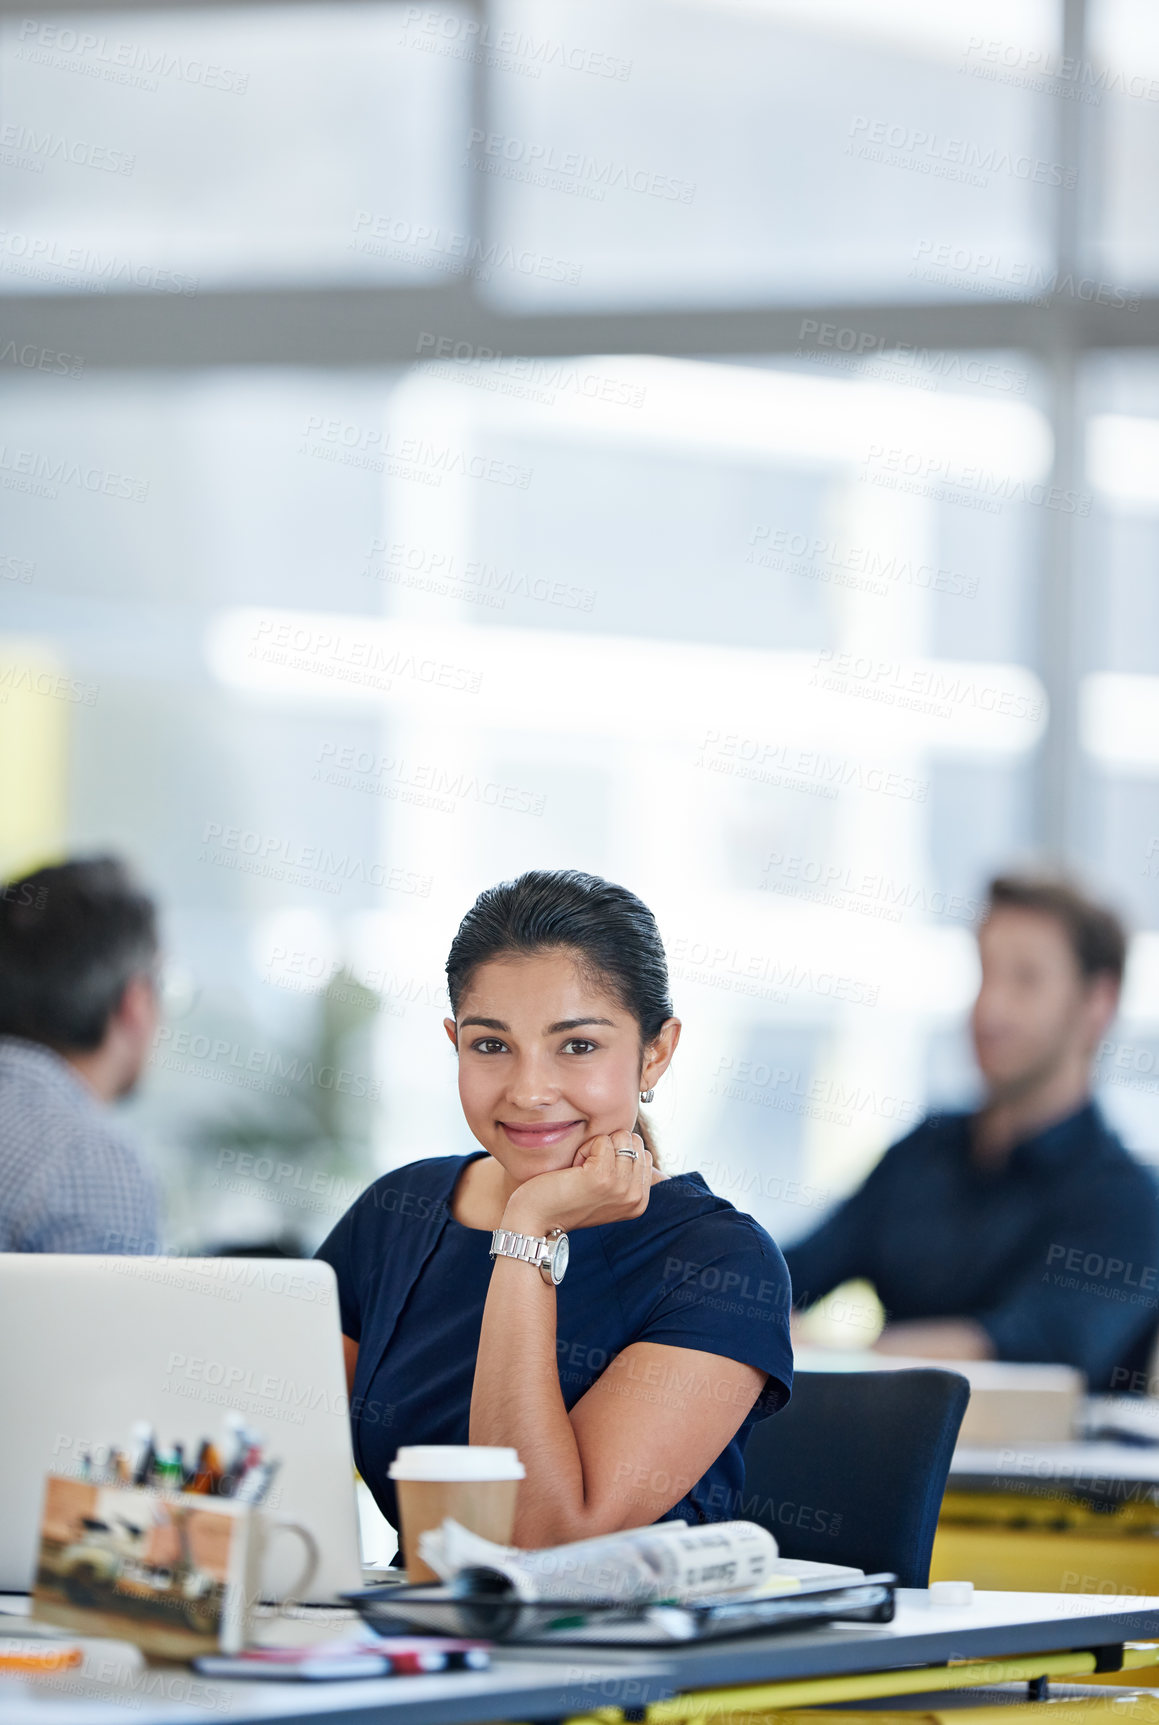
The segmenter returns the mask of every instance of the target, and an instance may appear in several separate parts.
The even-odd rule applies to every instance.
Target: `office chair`
[[[797,1375],[788,1407],[753,1426],[745,1451],[746,1478],[741,1515],[771,1530],[784,1557],[854,1565],[869,1573],[894,1572],[902,1586],[926,1587],[938,1515],[956,1439],[969,1397],[969,1381],[957,1373],[936,1368],[859,1372],[805,1372]]]

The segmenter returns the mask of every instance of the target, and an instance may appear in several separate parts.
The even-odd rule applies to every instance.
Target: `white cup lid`
[[[525,1471],[514,1448],[493,1446],[462,1445],[401,1446],[388,1471],[391,1479],[432,1482],[498,1481],[523,1479]]]

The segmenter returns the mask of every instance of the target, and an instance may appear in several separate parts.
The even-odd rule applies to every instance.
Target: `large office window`
[[[658,913],[686,1036],[652,1111],[667,1167],[694,1167],[787,1242],[805,1231],[928,1106],[968,1102],[973,1084],[964,1020],[977,974],[972,931],[989,873],[1031,859],[1070,862],[1124,907],[1138,932],[1124,1014],[1098,1063],[1107,1110],[1137,1152],[1159,1161],[1158,621],[1153,568],[1159,505],[1159,338],[1138,211],[1158,89],[1147,9],[1099,0],[1064,40],[1062,6],[863,6],[785,0],[529,7],[183,7],[6,18],[1,31],[10,128],[0,169],[1,442],[5,499],[0,784],[38,762],[36,803],[4,836],[7,870],[57,848],[126,851],[166,907],[168,1016],[135,1112],[166,1180],[173,1243],[322,1236],[369,1177],[407,1160],[471,1147],[457,1104],[441,968],[456,924],[480,888],[530,867],[579,867],[631,885]]]

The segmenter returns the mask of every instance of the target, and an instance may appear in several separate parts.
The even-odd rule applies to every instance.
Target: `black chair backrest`
[[[740,1515],[773,1531],[783,1557],[854,1565],[869,1573],[894,1572],[903,1586],[925,1588],[940,1505],[957,1436],[969,1397],[969,1382],[959,1373],[937,1369],[903,1369],[867,1372],[804,1372],[797,1375],[788,1407],[753,1426],[745,1451],[746,1481]]]

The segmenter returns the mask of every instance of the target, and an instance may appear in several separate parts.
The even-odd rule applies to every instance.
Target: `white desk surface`
[[[1083,1649],[1132,1641],[1159,1640],[1159,1597],[1068,1595],[1021,1592],[975,1591],[969,1605],[958,1607],[931,1604],[926,1590],[900,1589],[896,1616],[891,1624],[836,1623],[793,1632],[727,1642],[688,1644],[665,1650],[680,1690],[887,1670],[964,1658],[992,1658]]]
[[[1018,1482],[1085,1485],[1096,1495],[1109,1495],[1115,1481],[1159,1486],[1159,1450],[1118,1443],[1077,1441],[1061,1443],[1017,1444],[984,1447],[960,1446],[953,1457],[949,1478],[950,1486],[959,1490],[968,1481],[981,1489],[1016,1489]]]
[[[146,1668],[126,1687],[67,1672],[58,1677],[0,1678],[0,1718],[8,1725],[199,1725],[215,1720],[262,1725],[318,1720],[361,1725],[389,1710],[392,1725],[453,1725],[500,1720],[560,1719],[606,1705],[637,1707],[672,1693],[671,1674],[664,1659],[641,1655],[630,1668],[606,1665],[577,1649],[578,1658],[564,1658],[557,1652],[551,1665],[507,1655],[497,1657],[491,1671],[330,1682],[213,1681],[176,1666]]]
[[[901,1590],[893,1624],[837,1624],[771,1636],[636,1653],[562,1649],[514,1650],[498,1657],[492,1672],[320,1684],[207,1681],[179,1668],[150,1668],[126,1689],[67,1674],[52,1678],[0,1679],[0,1716],[6,1725],[197,1725],[218,1718],[240,1725],[325,1720],[331,1725],[366,1725],[371,1713],[390,1711],[392,1725],[464,1725],[468,1721],[562,1717],[589,1712],[599,1705],[637,1706],[681,1690],[944,1663],[948,1659],[1029,1655],[1159,1638],[1159,1598],[980,1592],[962,1607],[932,1605],[925,1591]]]
[[[956,1450],[950,1469],[949,1485],[953,1488],[1042,1494],[1073,1485],[1089,1497],[1119,1501],[1138,1500],[1159,1502],[1159,1479],[1159,1400],[1151,1398],[1088,1397],[1083,1410],[1083,1428],[1094,1435],[1108,1431],[1130,1433],[1137,1441],[1118,1441],[1100,1436],[1065,1442],[1011,1442],[983,1446],[963,1444]]]

